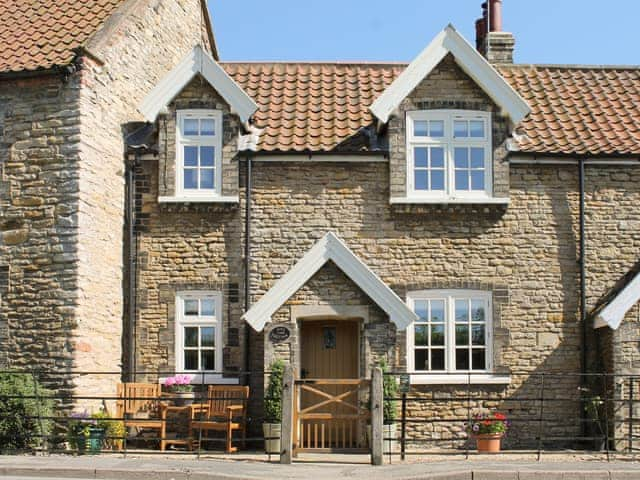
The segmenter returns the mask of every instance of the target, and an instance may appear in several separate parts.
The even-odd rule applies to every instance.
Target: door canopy
[[[416,314],[363,262],[351,251],[341,239],[332,232],[328,232],[283,276],[279,279],[267,293],[244,314],[243,319],[249,323],[256,331],[262,331],[266,323],[270,321],[273,314],[321,268],[330,260],[339,268],[386,313],[399,330],[404,330],[412,323],[417,320]]]

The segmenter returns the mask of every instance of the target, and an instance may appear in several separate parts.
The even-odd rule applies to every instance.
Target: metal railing
[[[475,414],[480,412],[501,413],[507,416],[509,427],[502,441],[504,454],[534,454],[540,461],[542,454],[588,452],[609,458],[634,457],[640,446],[640,376],[604,374],[542,373],[511,373],[504,384],[491,384],[483,374],[464,373],[464,381],[454,385],[448,383],[447,374],[429,374],[427,384],[418,385],[420,376],[415,376],[413,384],[407,373],[385,373],[385,380],[393,379],[399,388],[397,395],[383,397],[397,417],[385,423],[395,426],[387,429],[384,438],[384,450],[389,459],[399,457],[403,460],[410,455],[463,455],[467,458],[476,453],[473,433],[468,430]]]
[[[112,453],[125,455],[132,452],[156,453],[164,455],[181,454],[193,455],[198,458],[203,454],[225,454],[225,432],[209,434],[202,427],[195,429],[189,438],[189,415],[197,409],[179,405],[185,400],[173,394],[158,390],[158,395],[118,395],[117,387],[127,375],[120,372],[53,371],[47,370],[0,370],[1,381],[22,385],[20,389],[4,388],[0,391],[0,452],[5,454],[20,453],[58,453],[81,454]],[[196,374],[192,382],[194,404],[205,404],[208,400],[207,388],[210,383],[246,384],[261,391],[270,371],[224,372],[209,372],[205,375]],[[246,436],[237,435],[233,442],[255,451],[263,451],[262,418],[252,413],[262,411],[263,396],[250,394],[246,423]],[[162,371],[144,372],[136,372],[133,382],[159,386],[164,379],[184,372]],[[118,407],[126,402],[149,405],[138,412],[130,412]],[[244,398],[227,396],[225,400],[242,402]],[[11,420],[15,426],[3,429],[2,424]],[[167,448],[161,451],[163,443]]]

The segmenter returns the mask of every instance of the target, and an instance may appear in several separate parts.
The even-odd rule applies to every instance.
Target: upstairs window
[[[176,155],[177,153],[176,169],[177,195],[187,197],[202,197],[216,195],[220,195],[221,187],[222,112],[215,110],[182,110],[177,113]]]
[[[487,112],[448,110],[408,111],[406,120],[407,130],[408,187],[409,196],[449,199],[469,197],[487,197],[491,195],[491,162],[492,158],[491,139],[491,114]]]

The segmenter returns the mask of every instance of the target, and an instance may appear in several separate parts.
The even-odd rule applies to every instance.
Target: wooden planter
[[[476,441],[477,449],[479,453],[499,453],[501,449],[501,440],[504,434],[500,433],[496,433],[494,434],[485,434],[473,435]]]

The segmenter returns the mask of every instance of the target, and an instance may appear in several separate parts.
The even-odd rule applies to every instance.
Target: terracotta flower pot
[[[477,449],[479,453],[499,453],[501,449],[501,440],[504,434],[500,433],[496,433],[494,434],[480,434],[473,436],[476,440]]]

